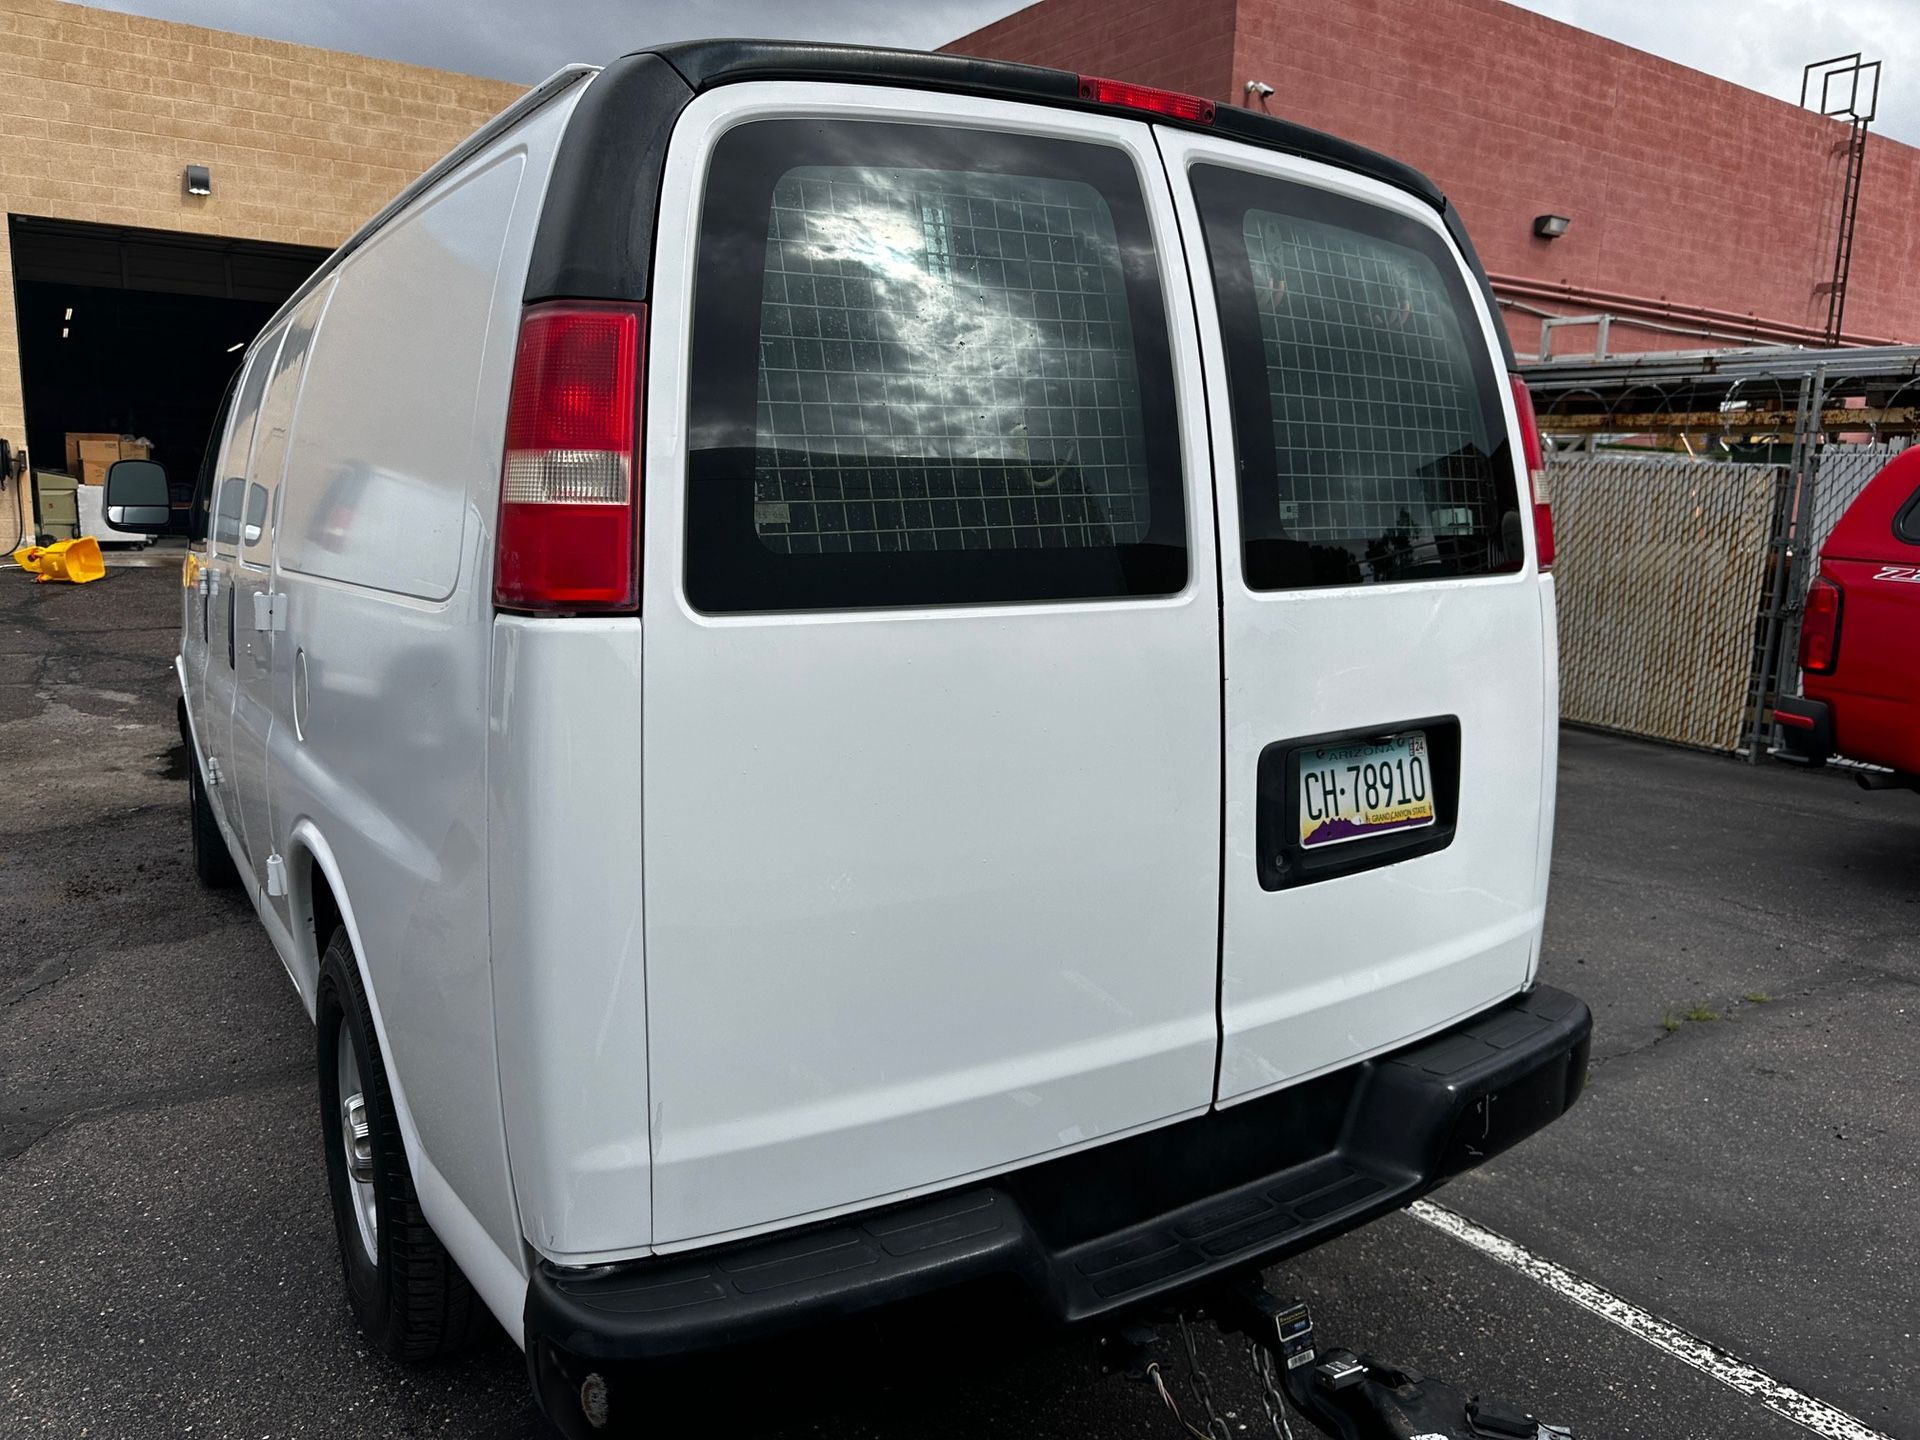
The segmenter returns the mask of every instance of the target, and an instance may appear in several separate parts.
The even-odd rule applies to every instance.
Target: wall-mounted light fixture
[[[203,165],[187,165],[184,172],[184,184],[187,195],[208,196],[211,190],[210,169]]]
[[[1533,224],[1533,234],[1537,237],[1550,240],[1564,235],[1570,227],[1570,218],[1562,215],[1543,214],[1535,217]]]

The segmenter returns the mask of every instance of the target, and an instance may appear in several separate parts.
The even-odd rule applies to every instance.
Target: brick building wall
[[[337,246],[436,159],[522,92],[508,83],[44,0],[0,0],[0,212],[326,247]],[[0,243],[0,435],[19,437],[25,430],[10,249]],[[189,162],[212,167],[212,195],[186,196],[181,175]]]
[[[1120,76],[1241,104],[1248,80],[1273,85],[1269,111],[1381,150],[1429,173],[1460,209],[1501,298],[1517,350],[1535,352],[1540,328],[1524,306],[1559,314],[1602,312],[1721,333],[1722,338],[1676,336],[1615,322],[1614,351],[1737,344],[1742,339],[1815,343],[1825,319],[1843,173],[1842,124],[1496,0],[1159,0],[1130,7],[1116,26],[1099,0],[1044,0],[946,46],[953,51]],[[1873,137],[1866,161],[1845,327],[1851,338],[1920,341],[1920,149]],[[1570,232],[1551,242],[1531,235],[1532,218],[1545,212],[1570,216]],[[1590,330],[1557,337],[1557,350],[1591,348]],[[1224,8],[1232,8],[1230,59],[1217,39]]]
[[[1239,0],[1043,0],[942,48],[950,51],[1051,66],[1221,98],[1234,68],[1234,46]]]

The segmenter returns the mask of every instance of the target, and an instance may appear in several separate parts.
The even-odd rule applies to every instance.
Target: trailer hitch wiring
[[[1235,1440],[1235,1428],[1219,1412],[1195,1342],[1194,1322],[1210,1318],[1225,1335],[1245,1340],[1249,1362],[1274,1440],[1295,1440],[1288,1416],[1288,1406],[1336,1440],[1574,1440],[1571,1429],[1543,1422],[1522,1406],[1462,1388],[1371,1354],[1340,1347],[1321,1349],[1308,1305],[1273,1296],[1255,1276],[1234,1282],[1208,1295],[1208,1307],[1173,1315],[1188,1366],[1189,1385],[1207,1419],[1204,1430],[1186,1417],[1168,1385],[1163,1366],[1154,1352],[1160,1338],[1150,1325],[1130,1323],[1101,1340],[1104,1372],[1120,1372],[1149,1385],[1184,1432],[1198,1440]]]

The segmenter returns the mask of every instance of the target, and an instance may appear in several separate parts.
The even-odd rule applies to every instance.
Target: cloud
[[[677,40],[729,35],[934,48],[1021,7],[1025,0],[726,0],[568,0],[562,4],[531,4],[526,0],[306,0],[290,5],[267,5],[258,0],[92,0],[109,8],[153,17],[531,84],[570,61],[601,63],[628,51]]]
[[[529,83],[572,61],[600,62],[647,45],[723,34],[934,48],[1021,8],[1024,0],[604,0],[575,0],[545,5],[519,0],[303,0],[296,4],[266,4],[261,0],[93,0],[132,13]],[[1854,51],[1885,61],[1878,132],[1920,145],[1920,3],[1912,0],[1744,0],[1736,6],[1728,0],[1511,0],[1523,7],[1792,103],[1799,98],[1801,68],[1810,61]],[[1277,3],[1307,8],[1305,0],[1243,0],[1246,4]],[[1170,16],[1179,14],[1180,0],[1161,0]]]
[[[1736,7],[1723,0],[1510,0],[1517,5],[1794,104],[1798,102],[1804,65],[1853,51],[1884,63],[1875,131],[1910,144],[1920,144],[1920,7],[1911,0],[1850,0],[1844,7],[1821,0],[1745,0]]]

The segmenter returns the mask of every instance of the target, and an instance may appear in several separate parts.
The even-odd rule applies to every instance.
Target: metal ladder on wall
[[[1865,62],[1858,52],[1813,63],[1804,67],[1801,106],[1848,123],[1849,132],[1845,147],[1845,171],[1831,280],[1823,287],[1829,302],[1822,343],[1831,349],[1841,341],[1869,124],[1876,118],[1881,61]],[[1813,95],[1815,77],[1819,79],[1818,96]],[[1818,105],[1809,106],[1809,98],[1817,99]]]

